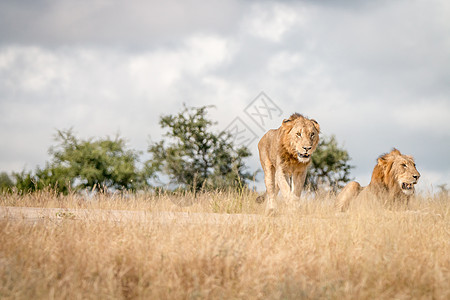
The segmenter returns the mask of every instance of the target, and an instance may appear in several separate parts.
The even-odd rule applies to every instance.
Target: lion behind
[[[370,199],[374,199],[384,204],[397,202],[400,203],[408,203],[410,198],[415,192],[414,186],[418,181],[420,174],[417,170],[412,156],[404,155],[398,150],[394,148],[390,153],[384,154],[379,157],[372,173],[371,181],[367,187],[362,188],[358,182],[351,182],[344,187],[337,197],[336,202],[336,207],[342,211],[346,210],[352,202]]]

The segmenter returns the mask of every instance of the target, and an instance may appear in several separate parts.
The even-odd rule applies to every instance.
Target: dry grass
[[[215,224],[198,224],[162,223],[149,219],[144,222],[116,222],[74,218],[46,219],[36,222],[24,220],[0,219],[0,299],[116,299],[127,298],[150,299],[439,299],[450,299],[450,198],[446,196],[419,197],[412,202],[409,209],[388,210],[381,208],[356,210],[346,213],[335,214],[332,197],[325,196],[314,200],[307,200],[297,209],[282,209],[277,217],[262,217],[249,220],[243,214],[238,221]],[[129,195],[122,197],[99,195],[88,200],[74,195],[63,197],[47,192],[23,196],[13,195],[2,195],[0,205],[116,209],[156,211],[178,211],[261,214],[264,208],[254,203],[256,196],[251,192],[238,193],[217,193],[201,194],[195,202],[187,195]],[[190,206],[182,207],[173,203],[194,203]]]
[[[179,211],[200,212],[223,213],[260,213],[265,210],[254,201],[257,194],[245,188],[242,192],[226,191],[208,192],[196,194],[188,192],[182,192],[170,193],[166,192],[158,193],[119,193],[109,194],[99,193],[94,195],[80,194],[73,193],[67,196],[59,195],[53,191],[49,190],[39,191],[23,195],[17,194],[6,194],[0,195],[0,206],[42,207],[49,208],[101,209],[128,210],[165,211]]]

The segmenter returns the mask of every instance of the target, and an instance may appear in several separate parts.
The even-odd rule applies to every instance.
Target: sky
[[[334,135],[341,146],[349,152],[353,167],[351,175],[363,185],[368,184],[377,157],[395,147],[403,153],[414,156],[421,176],[417,189],[428,192],[436,190],[438,185],[450,183],[450,2],[445,0],[313,1],[200,1],[196,0],[143,1],[92,0],[88,1],[46,0],[2,0],[0,4],[0,171],[15,172],[34,169],[49,160],[48,149],[53,144],[56,131],[71,128],[79,138],[114,136],[118,134],[126,139],[128,147],[143,152],[142,160],[146,159],[148,144],[161,139],[163,132],[158,123],[160,116],[180,112],[183,106],[215,105],[209,111],[209,117],[217,121],[214,131],[228,130],[235,135],[235,141],[247,145],[253,154],[247,161],[250,172],[260,169],[256,143],[268,129],[279,127],[283,119],[296,112],[317,120],[322,128],[321,137]],[[258,176],[258,189],[263,189],[261,171]]]

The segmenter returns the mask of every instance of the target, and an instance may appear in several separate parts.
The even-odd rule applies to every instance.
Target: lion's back
[[[358,195],[362,190],[363,189],[359,183],[355,181],[352,181],[347,184],[338,195],[336,201],[336,206],[338,210],[343,211],[347,209],[352,199],[356,198]]]
[[[275,162],[276,160],[276,155],[278,155],[278,146],[279,142],[278,137],[278,129],[272,129],[267,132],[264,135],[260,140],[258,144],[259,155],[261,160],[265,160],[269,159],[270,161]]]

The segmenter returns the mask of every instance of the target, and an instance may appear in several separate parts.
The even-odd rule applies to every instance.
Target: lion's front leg
[[[274,212],[276,208],[275,197],[276,199],[276,194],[278,193],[278,189],[276,185],[275,178],[275,168],[271,166],[264,168],[265,175],[264,179],[266,188],[266,195],[267,199],[266,208],[266,213],[270,214]]]
[[[303,173],[295,173],[292,177],[292,186],[291,188],[295,196],[299,199],[300,199],[301,193],[303,189],[306,177],[306,172],[301,172]]]
[[[276,169],[275,177],[276,183],[278,186],[281,192],[282,196],[284,200],[291,203],[296,201],[298,198],[294,193],[295,186],[292,179],[291,174],[285,173],[281,167],[280,167]]]

